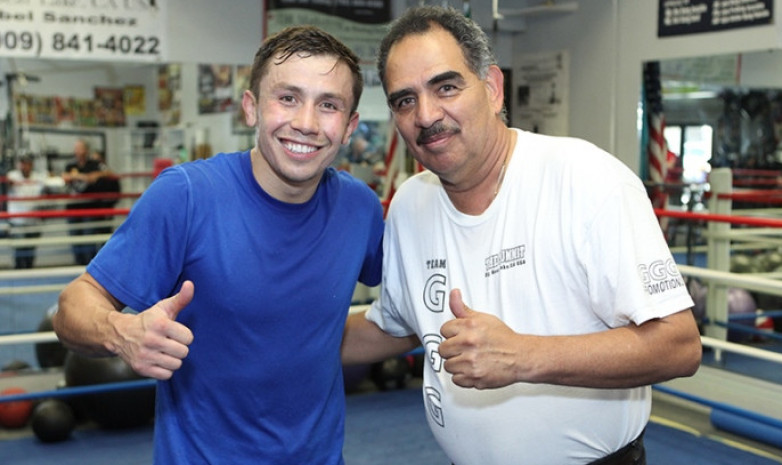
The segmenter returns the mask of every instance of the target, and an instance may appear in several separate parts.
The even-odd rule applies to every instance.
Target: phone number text
[[[93,56],[152,57],[161,56],[161,42],[158,36],[150,35],[129,35],[119,34],[97,35],[89,33],[69,33],[57,32],[45,33],[30,31],[0,30],[0,55],[15,55],[36,57],[49,56],[47,57],[81,55],[85,57]]]

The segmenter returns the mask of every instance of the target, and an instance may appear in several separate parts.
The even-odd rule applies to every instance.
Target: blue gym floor
[[[415,387],[401,390],[352,394],[348,395],[346,431],[344,454],[346,465],[446,465],[450,463],[437,446],[425,421],[421,391]],[[152,450],[152,427],[144,427],[126,430],[111,431],[80,427],[66,442],[43,444],[30,434],[0,442],[0,463],[12,465],[36,465],[47,464],[70,465],[150,465]],[[768,465],[782,463],[782,456],[744,450],[740,447],[654,421],[648,426],[646,440],[648,464],[671,465]]]

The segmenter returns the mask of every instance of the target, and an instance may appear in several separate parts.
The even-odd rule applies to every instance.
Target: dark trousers
[[[26,246],[24,247],[18,247],[14,249],[15,261],[15,269],[27,269],[33,267],[35,258],[35,246]],[[41,232],[25,232],[27,233],[13,234],[12,237],[21,238],[36,238],[41,236]]]
[[[97,253],[98,249],[98,245],[89,243],[87,244],[75,244],[72,246],[75,262],[79,265],[87,265]],[[70,230],[70,235],[75,236],[98,234],[94,228],[77,228]],[[71,224],[75,224],[95,221],[95,218],[87,217],[75,217],[71,218],[68,218],[67,222]]]
[[[644,430],[636,439],[617,451],[603,458],[597,460],[590,463],[590,465],[646,465],[646,459],[644,443],[643,442]]]

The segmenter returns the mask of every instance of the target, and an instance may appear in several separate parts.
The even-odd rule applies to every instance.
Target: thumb
[[[470,308],[465,305],[462,299],[461,291],[458,289],[453,289],[450,294],[449,303],[450,308],[453,314],[457,318],[465,318],[469,316],[472,312]]]
[[[194,293],[194,284],[190,281],[185,281],[182,285],[179,292],[175,295],[165,300],[161,301],[161,308],[171,320],[175,320],[182,309],[186,307],[192,300]]]

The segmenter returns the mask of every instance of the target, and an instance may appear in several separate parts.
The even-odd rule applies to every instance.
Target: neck
[[[515,146],[516,134],[512,129],[504,128],[493,151],[496,155],[485,158],[485,162],[490,164],[489,171],[481,177],[479,182],[465,189],[457,189],[444,183],[444,187],[449,198],[456,209],[463,213],[470,215],[480,215],[488,208],[501,189],[512,153]]]

